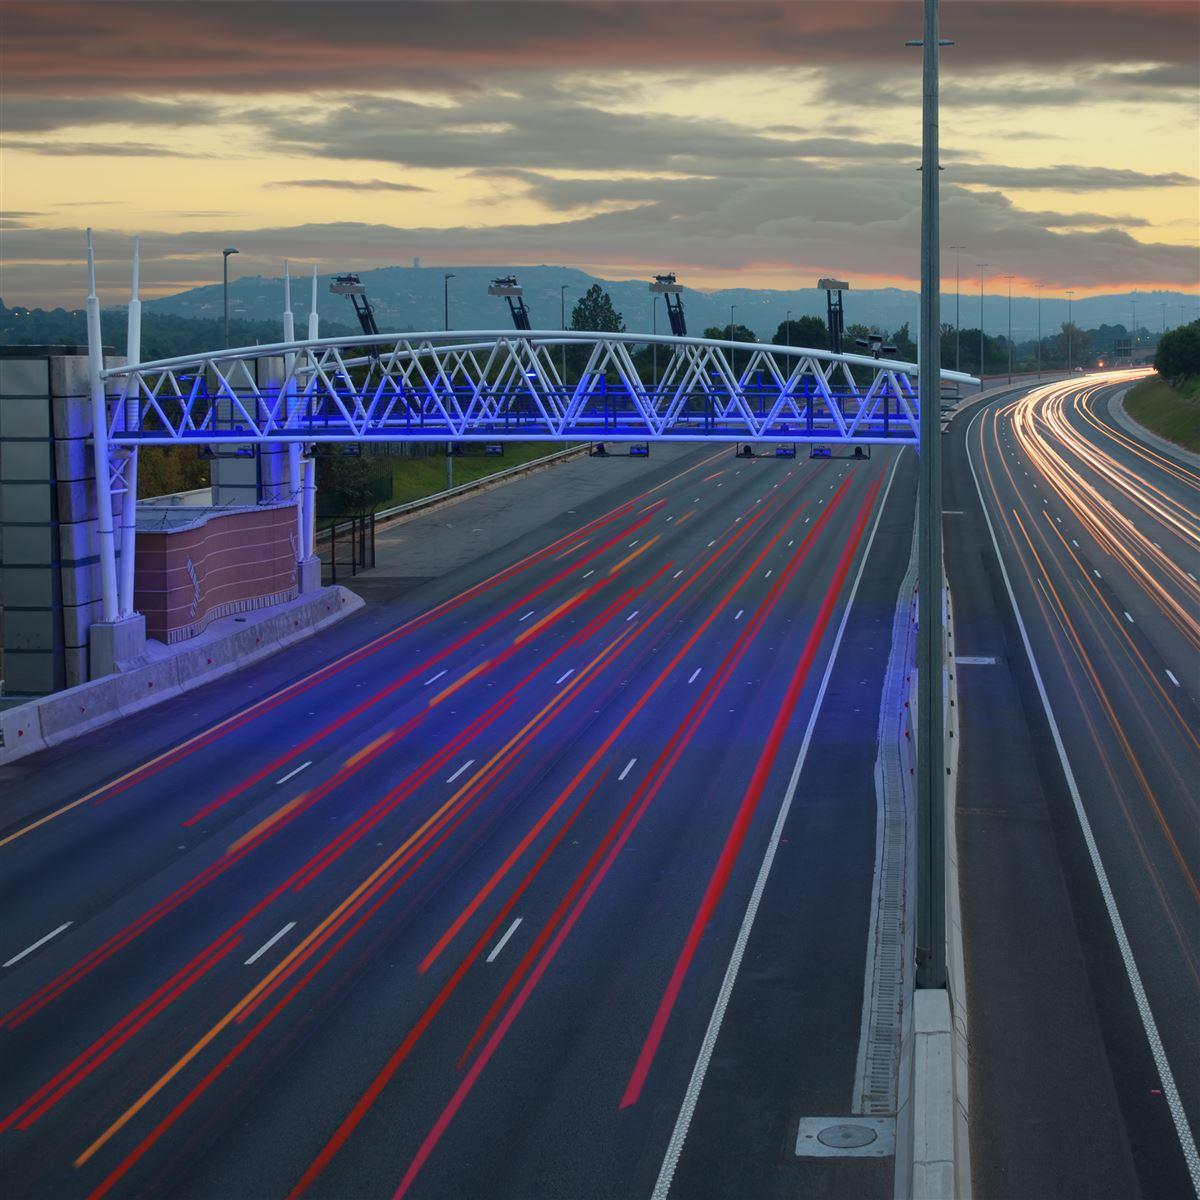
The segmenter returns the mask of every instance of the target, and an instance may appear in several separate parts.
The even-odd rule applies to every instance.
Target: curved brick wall
[[[291,599],[297,595],[296,560],[293,537],[296,526],[296,506],[287,504],[209,513],[184,526],[171,529],[137,531],[135,608],[146,617],[147,636],[172,644],[195,635],[215,618]]]

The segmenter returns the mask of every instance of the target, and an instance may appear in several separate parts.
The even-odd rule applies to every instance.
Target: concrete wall
[[[7,694],[44,694],[88,680],[88,629],[100,615],[98,554],[86,354],[23,355],[14,347],[0,359],[0,622],[0,643],[4,651],[4,689]]]
[[[295,505],[284,504],[223,512],[206,512],[193,522],[166,529],[140,530],[137,535],[135,609],[146,617],[146,635],[168,644],[194,636],[215,618],[289,600],[297,595],[296,561],[293,537],[296,524]]]

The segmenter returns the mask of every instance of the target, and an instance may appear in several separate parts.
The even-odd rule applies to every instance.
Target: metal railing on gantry
[[[635,333],[489,330],[310,339],[210,352],[102,370],[108,400],[110,445],[246,443],[547,440],[803,442],[917,444],[919,424],[916,364],[806,348]],[[943,370],[943,382],[978,384],[970,375]],[[662,370],[653,370],[650,347],[668,350]]]

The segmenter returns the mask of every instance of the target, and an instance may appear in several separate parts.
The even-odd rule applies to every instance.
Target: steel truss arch
[[[110,445],[168,444],[546,440],[561,441],[707,441],[917,444],[919,426],[918,365],[808,348],[635,333],[487,330],[309,339],[224,350],[104,369],[101,373],[108,400]],[[573,378],[564,381],[551,349],[573,349]],[[663,369],[654,374],[643,352],[654,345],[670,351]],[[942,370],[942,382],[978,385],[970,375]]]

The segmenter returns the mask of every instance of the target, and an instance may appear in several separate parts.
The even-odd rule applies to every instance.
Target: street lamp
[[[1042,368],[1042,339],[1041,310],[1042,290],[1045,285],[1040,282],[1036,284],[1037,294],[1037,378],[1040,379]]]
[[[227,247],[222,251],[223,257],[223,298],[224,320],[224,347],[229,349],[229,313],[228,290],[228,257],[239,252],[238,248]]]
[[[658,377],[657,358],[657,341],[652,344],[652,380],[655,388],[657,388]],[[659,298],[659,293],[652,294],[652,334],[657,335],[657,305]]]
[[[733,341],[734,313],[736,307],[738,307],[734,304],[730,304],[729,340]]]
[[[949,248],[955,252],[956,278],[956,313],[955,330],[956,334],[955,345],[955,371],[961,370],[960,361],[961,299],[961,282],[959,253],[968,247],[960,245],[953,245]]]
[[[443,278],[444,284],[444,330],[449,332],[448,307],[448,284],[449,280],[457,276],[453,273],[446,273]]]
[[[786,310],[785,317],[785,344],[790,347],[790,332],[791,314],[792,310]]]
[[[980,272],[980,330],[979,363],[980,387],[983,388],[984,364],[984,271],[990,264],[985,263],[977,263],[976,265]]]
[[[1068,319],[1067,326],[1068,348],[1068,373],[1071,373],[1073,369],[1073,340],[1072,309],[1073,289],[1067,289],[1066,293],[1068,300]]]
[[[1008,283],[1008,382],[1011,386],[1012,380],[1012,281],[1014,277],[1011,273],[1004,276]]]
[[[560,285],[560,323],[561,329],[565,332],[566,328],[565,321],[565,292],[570,285]],[[565,343],[561,346],[561,363],[562,381],[565,389],[566,383],[566,346]]]

